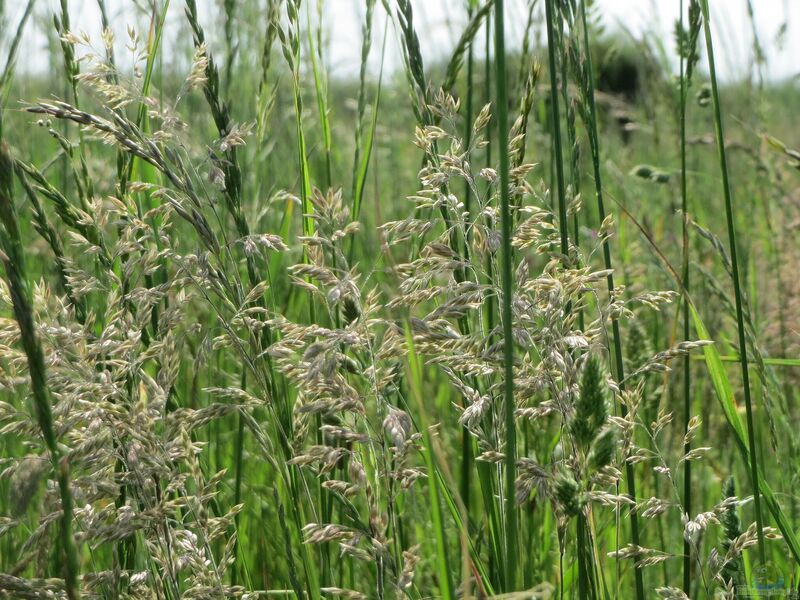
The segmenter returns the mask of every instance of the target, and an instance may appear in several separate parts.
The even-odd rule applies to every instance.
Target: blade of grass
[[[440,596],[452,600],[456,599],[452,579],[452,574],[454,570],[449,563],[448,557],[447,536],[444,525],[439,497],[440,491],[440,478],[435,475],[436,471],[433,456],[433,443],[428,426],[424,419],[426,413],[423,407],[422,390],[423,386],[422,365],[419,356],[416,352],[410,327],[407,323],[405,329],[405,335],[408,346],[408,356],[407,365],[410,387],[418,407],[420,416],[423,420],[421,426],[426,448],[424,453],[426,466],[429,474],[428,481],[429,486],[431,514],[436,541],[437,551],[437,565],[439,574]]]
[[[377,126],[377,122],[380,103],[383,76],[385,52],[387,35],[384,28],[384,40],[382,45],[381,60],[381,65],[378,78],[376,95],[372,107],[372,111],[370,124],[366,138],[363,139],[364,152],[361,156],[356,173],[355,180],[353,203],[353,217],[357,220],[360,215],[364,189],[366,182],[370,160],[374,146],[374,139]]]
[[[773,366],[794,367],[800,367],[800,359],[788,358],[781,358],[777,357],[771,358],[768,357],[763,359],[765,365]],[[740,362],[742,358],[738,355],[720,355],[720,359],[723,363],[728,362]],[[699,357],[695,357],[694,360],[703,360]],[[753,359],[749,359],[749,362],[753,363]]]
[[[356,221],[360,213],[361,193],[366,176],[366,171],[369,161],[368,157],[365,164],[361,155],[362,144],[366,146],[364,151],[365,155],[370,155],[372,148],[372,135],[368,134],[367,139],[363,141],[363,121],[366,110],[366,90],[368,61],[372,43],[372,32],[376,0],[367,0],[364,22],[362,26],[362,40],[360,58],[358,99],[354,138],[354,149],[352,183],[351,187],[353,196],[351,213]],[[375,99],[380,97],[380,81]],[[386,35],[384,31],[383,46],[385,50]],[[352,244],[349,257],[352,263]],[[375,122],[376,114],[373,110],[372,118]],[[383,57],[381,63],[381,77],[383,68]],[[359,186],[359,181],[362,181],[362,187]]]
[[[687,293],[690,291],[689,270],[688,197],[686,155],[686,108],[688,87],[689,83],[686,64],[687,60],[691,61],[692,46],[683,47],[689,41],[684,38],[684,1],[680,0],[679,41],[679,115],[680,125],[679,138],[681,173],[682,244],[682,276],[683,286]],[[682,385],[685,441],[684,446],[684,456],[691,451],[691,441],[687,435],[691,416],[691,372],[690,357],[687,353],[683,360],[683,387]],[[683,590],[687,595],[691,595],[692,567],[692,546],[688,540],[684,539],[683,576]],[[683,501],[685,514],[692,515],[691,461],[684,461]],[[688,303],[684,297],[682,302],[683,336],[684,341],[689,341],[690,320]]]
[[[703,347],[704,356],[708,372],[723,413],[735,436],[735,440],[745,462],[749,463],[752,456],[749,449],[749,435],[746,431],[739,415],[732,387],[724,367],[723,362],[718,351],[714,345],[708,345]],[[773,516],[785,541],[796,561],[800,562],[800,544],[792,528],[790,521],[784,514],[773,491],[764,478],[759,474],[757,482],[758,487],[770,512]],[[692,317],[695,329],[699,338],[704,339],[711,339],[710,335],[695,306],[689,302]]]
[[[278,28],[278,33],[283,49],[283,53],[292,74],[293,94],[297,140],[297,146],[296,150],[300,175],[300,195],[302,211],[303,236],[311,236],[314,232],[314,222],[311,216],[313,211],[310,201],[311,192],[310,169],[308,162],[307,148],[303,125],[303,107],[300,76],[300,46],[299,1],[292,0],[287,3],[288,27],[286,31],[282,28]]]
[[[325,154],[325,185],[328,189],[332,184],[332,174],[331,155],[333,146],[329,115],[327,83],[324,78],[324,73],[320,67],[320,63],[322,59],[321,48],[315,47],[313,30],[311,24],[310,9],[307,5],[307,38],[308,42],[318,110]],[[321,38],[322,19],[320,17],[319,21],[317,37]]]
[[[714,345],[703,345],[704,357],[712,384],[726,420],[735,434],[735,440],[745,463],[749,463],[750,452],[748,448],[747,433],[739,415],[734,393],[718,351]],[[694,304],[686,291],[682,289],[682,279],[646,230],[624,205],[611,196],[617,205],[638,229],[658,257],[682,292],[689,300],[689,305],[695,330],[699,339],[712,339]],[[764,478],[759,473],[758,486],[767,506],[774,518],[783,537],[796,561],[800,562],[800,544],[773,491]]]
[[[711,82],[711,91],[714,114],[714,121],[719,163],[722,179],[734,291],[742,380],[746,413],[750,470],[754,496],[754,506],[757,528],[759,558],[763,566],[766,561],[763,528],[764,524],[760,501],[756,435],[752,411],[752,405],[747,356],[747,345],[742,304],[742,295],[738,263],[736,234],[734,222],[732,193],[729,178],[719,92],[716,74],[713,44],[711,34],[708,0],[701,0],[701,4],[707,57]]]

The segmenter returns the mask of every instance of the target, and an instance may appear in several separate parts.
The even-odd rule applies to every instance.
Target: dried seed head
[[[11,514],[15,517],[23,515],[39,491],[42,478],[50,468],[50,463],[47,459],[37,456],[27,456],[15,466],[10,482],[10,496]]]
[[[410,417],[406,412],[389,406],[389,413],[383,422],[384,430],[394,446],[398,448],[404,445],[410,434],[412,429],[412,422]]]

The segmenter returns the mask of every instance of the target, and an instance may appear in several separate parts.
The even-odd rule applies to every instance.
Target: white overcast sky
[[[751,0],[754,7],[759,37],[768,58],[767,76],[774,80],[800,75],[800,0]],[[729,80],[746,76],[752,55],[752,32],[747,12],[747,0],[710,0],[718,66],[721,78]],[[672,52],[674,23],[678,16],[679,0],[597,0],[607,29],[625,29],[637,35],[649,30],[659,36],[668,50]],[[328,65],[333,76],[358,76],[363,0],[326,0],[326,34],[328,38]],[[466,23],[462,0],[411,0],[424,57],[429,60],[447,56]],[[52,26],[51,12],[59,4],[56,0],[38,2],[37,17],[28,26],[19,60],[19,69],[40,72],[62,68],[61,64],[50,65],[42,27]],[[73,30],[85,30],[99,46],[99,13],[95,0],[69,0]],[[507,32],[511,46],[520,43],[527,14],[524,0],[506,0]],[[106,0],[119,44],[124,44],[126,26],[134,19],[133,0]],[[197,0],[208,33],[221,30],[212,21],[214,14],[219,15],[221,0]],[[398,42],[391,36],[387,48],[386,64],[390,70],[400,65]],[[183,19],[183,0],[172,0],[168,22],[174,25]],[[7,3],[11,13],[11,26],[15,28],[17,17],[22,10],[23,0],[12,0]],[[175,47],[173,42],[188,44],[188,39],[166,35],[165,42],[168,51]],[[384,18],[379,1],[374,31],[380,35]],[[381,48],[377,43],[373,46],[372,67],[376,67]],[[777,43],[776,37],[783,22],[788,25],[781,45]],[[316,6],[316,0],[304,0],[304,6]],[[139,0],[139,5],[148,5],[150,0]],[[137,26],[142,31],[146,25],[141,21]]]

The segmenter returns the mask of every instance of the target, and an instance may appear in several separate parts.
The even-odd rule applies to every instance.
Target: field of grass
[[[509,0],[451,0],[459,41],[445,60],[430,60],[414,0],[360,0],[360,61],[347,76],[331,76],[328,38],[337,24],[321,0],[151,0],[119,13],[116,0],[97,0],[103,35],[92,39],[81,31],[98,27],[66,1],[0,0],[0,506],[0,598],[207,599],[304,598],[727,599],[800,594],[800,152],[798,83],[767,80],[760,39],[753,40],[751,76],[743,82],[718,81],[716,67],[727,53],[713,34],[723,0],[673,0],[682,14],[670,39],[605,32],[601,4],[585,0],[518,0],[510,18]],[[15,67],[21,53],[45,53],[48,75]],[[403,56],[400,69],[382,68],[394,47]],[[24,42],[37,29],[47,46],[35,50]],[[509,25],[524,42],[512,45]]]

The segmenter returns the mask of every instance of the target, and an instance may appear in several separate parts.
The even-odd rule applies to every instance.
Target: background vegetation
[[[18,11],[0,0],[0,252],[5,274],[0,292],[0,596],[11,598],[685,598],[740,597],[765,585],[788,595],[799,588],[798,422],[800,203],[796,81],[768,82],[762,42],[755,36],[749,79],[718,83],[714,63],[727,49],[714,47],[707,0],[682,0],[673,40],[607,33],[600,6],[587,0],[530,0],[521,48],[507,45],[504,1],[465,1],[467,24],[447,61],[427,62],[410,0],[363,0],[360,69],[347,78],[330,79],[324,0],[224,0],[203,20],[194,0],[133,3],[129,23],[109,21],[111,2],[98,0],[104,34],[92,40],[67,0],[51,11],[30,0]],[[14,70],[26,28],[40,28],[48,40],[49,76]],[[402,69],[377,69],[391,43],[402,49]],[[165,39],[181,53],[166,57]]]

